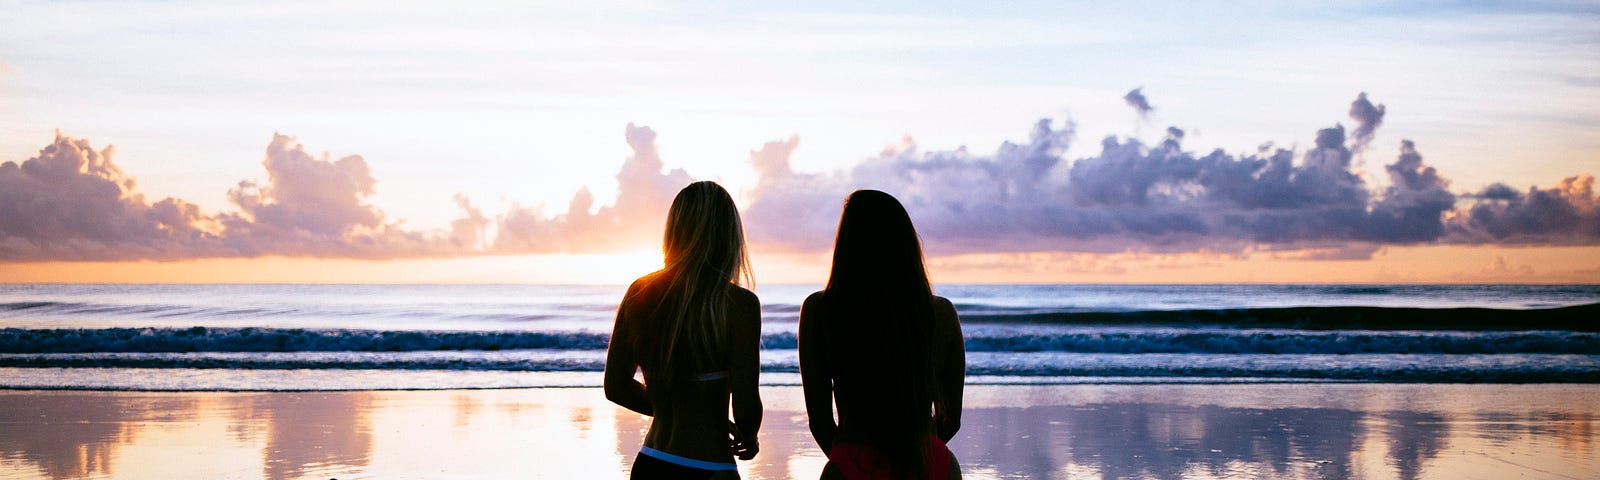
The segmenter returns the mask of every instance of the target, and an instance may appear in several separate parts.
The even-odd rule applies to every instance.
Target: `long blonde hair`
[[[689,184],[678,193],[668,212],[663,240],[664,267],[662,274],[667,287],[652,322],[653,343],[641,346],[650,365],[641,364],[654,382],[652,391],[662,391],[682,378],[700,374],[722,365],[727,353],[730,302],[735,285],[753,286],[741,220],[732,199],[725,189],[710,180]]]

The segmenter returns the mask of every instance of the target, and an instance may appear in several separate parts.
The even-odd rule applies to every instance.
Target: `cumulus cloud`
[[[312,157],[289,136],[275,135],[267,149],[264,164],[269,175],[266,185],[244,180],[228,196],[239,211],[210,215],[191,203],[170,197],[150,204],[136,189],[136,182],[113,163],[114,149],[93,150],[87,140],[58,135],[53,143],[23,163],[0,163],[0,259],[13,261],[173,259],[270,255],[363,258],[442,255],[451,253],[450,245],[436,234],[405,231],[394,223],[386,223],[384,212],[366,203],[377,183],[362,157],[352,155],[331,162],[326,155]]]
[[[799,173],[792,170],[789,161],[790,155],[799,146],[799,138],[793,136],[784,141],[769,142],[749,154],[750,163],[758,176],[756,190],[760,195],[749,203],[741,214],[748,239],[771,249],[793,251],[820,251],[832,246],[831,234],[838,221],[838,208],[851,186],[847,177],[840,173],[822,174]],[[814,232],[826,232],[820,238]]]
[[[1385,167],[1391,182],[1381,198],[1373,204],[1367,217],[1366,239],[1388,243],[1413,243],[1431,241],[1439,238],[1443,233],[1442,214],[1454,208],[1456,197],[1448,189],[1448,181],[1439,176],[1434,167],[1426,166],[1411,140],[1402,140],[1401,153],[1396,162]]]
[[[1317,131],[1313,147],[1304,151],[1267,147],[1253,153],[1193,152],[1183,150],[1184,131],[1169,127],[1166,139],[1154,145],[1112,136],[1101,141],[1098,155],[1072,160],[1063,157],[1074,135],[1071,123],[1058,128],[1046,119],[1035,123],[1025,143],[1004,143],[991,154],[974,154],[966,149],[924,152],[909,138],[847,171],[811,174],[790,171],[784,148],[751,160],[762,177],[746,215],[755,241],[812,249],[825,248],[838,212],[838,200],[854,188],[876,188],[897,195],[911,212],[932,254],[1045,251],[1076,252],[1142,251],[1151,252],[1211,251],[1225,253],[1291,251],[1298,259],[1368,259],[1384,245],[1447,241],[1487,243],[1541,243],[1559,233],[1572,241],[1595,243],[1593,180],[1570,179],[1557,188],[1513,195],[1498,185],[1477,196],[1467,215],[1456,209],[1457,197],[1436,168],[1426,165],[1414,142],[1402,141],[1397,158],[1385,166],[1391,185],[1377,192],[1350,168],[1356,147],[1371,138],[1385,111],[1361,94],[1352,106],[1358,129],[1351,136],[1339,125]],[[1137,88],[1127,96],[1131,106],[1144,100]],[[830,215],[818,215],[812,210],[825,203]]]
[[[267,148],[263,164],[269,176],[265,186],[245,180],[229,191],[229,198],[240,211],[218,216],[224,227],[224,243],[243,256],[270,255],[363,258],[383,258],[450,254],[451,245],[436,235],[404,230],[398,223],[386,222],[385,213],[368,203],[377,183],[364,159],[357,154],[331,160],[326,152],[317,157],[309,153],[290,136],[276,134]]]
[[[1594,176],[1589,173],[1565,178],[1550,188],[1530,187],[1524,194],[1504,184],[1494,183],[1471,197],[1478,200],[1473,206],[1454,216],[1448,241],[1456,243],[1501,243],[1555,245],[1583,245],[1600,243],[1600,200],[1594,192]]]
[[[618,196],[612,205],[596,207],[596,200],[587,188],[581,188],[574,194],[566,212],[546,218],[539,207],[515,206],[497,218],[498,235],[490,250],[497,253],[559,253],[616,251],[644,247],[659,246],[667,208],[679,190],[695,180],[680,168],[663,173],[664,166],[655,143],[656,133],[648,127],[628,124],[625,131],[625,139],[633,152],[624,162],[616,178],[618,182]]]
[[[169,197],[152,204],[136,191],[136,182],[113,162],[114,150],[108,147],[97,151],[86,140],[69,138],[57,132],[54,142],[40,151],[39,155],[20,164],[10,161],[0,164],[0,260],[112,260],[134,258],[171,259],[196,255],[212,255],[223,252],[215,219],[201,213],[196,205]]]
[[[931,255],[1119,252],[1152,253],[1201,252],[1219,255],[1265,254],[1274,258],[1341,260],[1369,258],[1388,244],[1600,245],[1600,203],[1591,174],[1568,177],[1552,187],[1519,190],[1497,182],[1477,192],[1452,193],[1448,179],[1425,161],[1415,142],[1402,140],[1396,158],[1384,166],[1389,182],[1379,190],[1351,170],[1352,158],[1372,140],[1386,110],[1362,94],[1351,104],[1352,132],[1337,124],[1317,131],[1309,149],[1286,149],[1266,144],[1256,152],[1187,151],[1184,130],[1172,126],[1158,143],[1115,137],[1100,140],[1096,154],[1074,159],[1065,157],[1075,138],[1075,124],[1038,120],[1021,142],[1005,142],[990,152],[976,153],[966,148],[927,151],[909,136],[847,169],[824,172],[795,172],[789,160],[800,144],[798,136],[767,143],[748,154],[758,181],[747,197],[743,215],[750,242],[768,251],[817,252],[830,248],[842,201],[854,189],[875,188],[894,194],[908,207]],[[232,209],[211,214],[182,199],[147,200],[113,160],[113,149],[94,150],[87,141],[60,135],[34,159],[0,164],[0,261],[173,259],[275,255],[372,259],[496,254],[610,252],[658,247],[667,207],[678,190],[695,179],[662,161],[651,128],[628,124],[623,137],[632,151],[618,170],[616,199],[598,199],[586,188],[577,189],[563,211],[515,204],[499,214],[487,214],[463,194],[452,198],[461,213],[445,229],[411,230],[369,202],[379,183],[364,157],[311,154],[291,137],[275,134],[264,154],[265,182],[243,181],[228,191]],[[1151,108],[1137,88],[1124,98],[1144,114]]]
[[[471,250],[482,248],[488,237],[487,229],[491,223],[490,219],[483,214],[481,210],[473,206],[469,198],[463,194],[457,194],[451,198],[462,211],[462,216],[452,221],[450,238],[453,245],[457,247]]]
[[[993,156],[975,156],[963,149],[923,153],[910,137],[848,171],[819,174],[798,173],[789,169],[787,156],[793,145],[770,144],[752,155],[753,162],[759,163],[760,180],[745,215],[752,242],[798,249],[821,249],[830,246],[841,203],[848,193],[858,188],[877,188],[897,195],[909,210],[925,214],[916,220],[925,237],[938,240],[937,245],[967,245],[959,251],[983,250],[982,245],[996,243],[996,235],[1015,234],[1013,242],[1034,234],[1018,227],[1039,225],[1028,221],[1054,194],[1045,178],[1058,163],[1074,130],[1070,124],[1057,130],[1048,119],[1035,124],[1027,144],[1004,143]]]

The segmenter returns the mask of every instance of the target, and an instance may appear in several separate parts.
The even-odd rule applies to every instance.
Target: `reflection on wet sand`
[[[1596,386],[1311,386],[1273,389],[1249,386],[1169,386],[977,387],[964,416],[964,427],[951,446],[971,478],[1459,478],[1527,475],[1550,478],[1582,478],[1597,468]],[[596,388],[430,392],[219,393],[0,392],[0,477],[33,478],[193,477],[340,478],[625,477],[650,420],[607,403]],[[744,478],[815,478],[823,460],[807,430],[796,387],[777,387],[762,392],[769,402],[758,458],[740,466]]]
[[[288,394],[248,396],[242,399],[242,410],[252,412],[247,416],[235,417],[240,422],[260,422],[264,431],[263,464],[261,477],[274,480],[311,476],[334,477],[363,470],[372,454],[373,440],[368,417],[372,413],[370,396],[344,393],[293,393]]]
[[[1350,478],[1351,455],[1362,441],[1362,413],[1347,410],[1303,408],[1263,409],[1183,406],[1141,403],[1125,404],[1101,403],[1076,406],[1055,406],[989,409],[978,416],[992,420],[964,428],[953,446],[965,464],[1001,476],[1031,476],[1040,474],[1093,473],[1100,478],[1261,477],[1304,478]]]
[[[1432,413],[1401,411],[1387,413],[1383,416],[1387,423],[1386,432],[1389,439],[1389,457],[1396,467],[1402,480],[1411,480],[1421,478],[1420,474],[1423,462],[1433,458],[1445,447],[1444,443],[1450,432],[1449,422],[1444,416]]]
[[[119,395],[104,398],[89,408],[74,400],[83,394],[46,392],[33,395],[0,395],[0,458],[34,467],[41,476],[48,478],[82,478],[118,475],[113,466],[120,446],[138,441],[140,432],[148,425],[163,422],[187,422],[195,415],[196,400],[184,397]]]
[[[482,407],[481,402],[471,395],[459,394],[452,397],[455,410],[453,423],[453,427],[460,429],[467,428],[470,424],[471,419],[477,416]]]
[[[619,466],[618,473],[625,478],[633,461],[642,445],[650,423],[650,418],[616,407],[615,425],[616,439],[616,455],[624,461]]]

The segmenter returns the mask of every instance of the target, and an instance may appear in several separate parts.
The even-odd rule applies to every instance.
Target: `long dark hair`
[[[741,220],[731,196],[718,184],[707,180],[688,185],[677,194],[668,212],[663,239],[664,267],[661,274],[666,287],[648,327],[650,335],[638,345],[647,382],[653,394],[666,392],[681,379],[721,367],[727,353],[728,307],[735,284],[752,285]]]
[[[937,396],[930,350],[933,324],[932,293],[918,237],[905,208],[889,194],[874,190],[859,190],[847,197],[841,217],[825,296],[828,310],[827,341],[834,345],[828,349],[840,357],[833,370],[836,394],[846,390],[854,407],[849,423],[876,447],[893,470],[904,479],[926,477],[928,437],[932,434],[930,405]]]

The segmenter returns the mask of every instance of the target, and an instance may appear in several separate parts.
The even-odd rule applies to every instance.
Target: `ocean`
[[[422,390],[599,386],[612,319],[624,286],[219,284],[215,285],[0,284],[0,388],[183,391]],[[1363,382],[1418,383],[1600,383],[1600,285],[938,285],[935,292],[954,301],[963,322],[970,384],[1078,384]],[[762,384],[798,385],[795,327],[801,301],[818,285],[762,285],[756,290],[763,303]]]

